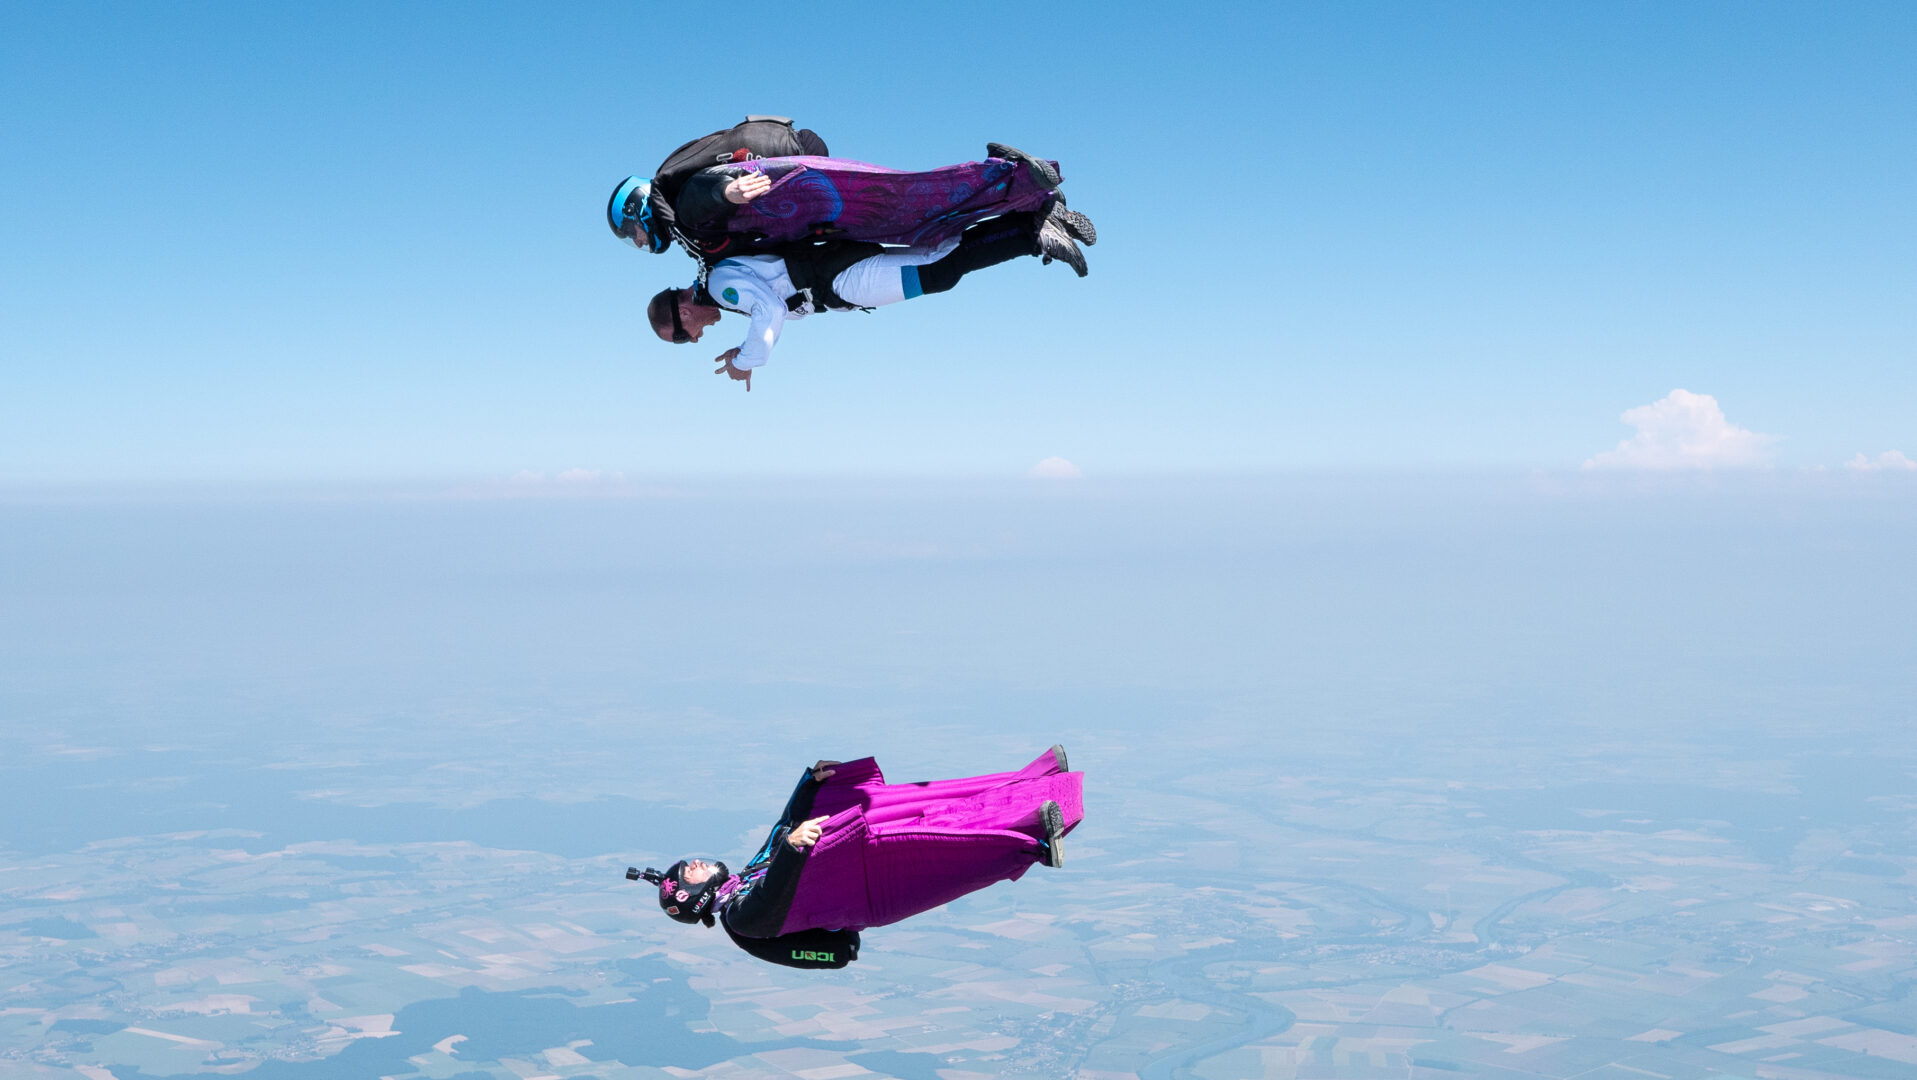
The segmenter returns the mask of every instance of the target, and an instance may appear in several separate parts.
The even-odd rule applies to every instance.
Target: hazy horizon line
[[[751,494],[771,487],[782,493],[888,494],[911,488],[1026,493],[1111,492],[1128,488],[1143,492],[1158,489],[1341,484],[1356,492],[1372,489],[1388,491],[1410,483],[1528,488],[1539,494],[1732,493],[1917,489],[1917,472],[1765,466],[1709,469],[1629,469],[1456,467],[1320,467],[1139,471],[1071,476],[992,472],[906,472],[628,473],[596,470],[371,477],[289,477],[132,479],[0,480],[0,504],[294,501],[546,501],[666,499]]]

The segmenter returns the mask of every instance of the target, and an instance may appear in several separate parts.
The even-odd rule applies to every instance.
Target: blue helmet
[[[669,244],[669,238],[658,237],[653,230],[651,201],[652,183],[650,178],[630,176],[617,187],[609,200],[607,211],[608,224],[615,236],[643,251],[660,252]]]

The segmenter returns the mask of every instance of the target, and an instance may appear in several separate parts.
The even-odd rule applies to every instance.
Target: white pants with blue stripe
[[[920,295],[915,267],[937,261],[951,253],[961,241],[956,236],[936,246],[907,248],[870,257],[853,264],[834,279],[833,290],[847,302],[862,307],[876,307],[894,303]]]

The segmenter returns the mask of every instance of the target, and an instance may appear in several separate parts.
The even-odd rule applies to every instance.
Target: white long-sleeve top
[[[759,255],[726,259],[717,264],[708,276],[707,289],[719,307],[749,316],[750,327],[733,365],[741,369],[757,368],[766,362],[788,318],[802,318],[809,310],[788,311],[787,300],[795,293],[783,259],[777,256]]]

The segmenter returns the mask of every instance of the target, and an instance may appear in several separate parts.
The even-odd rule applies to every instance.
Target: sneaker
[[[1089,246],[1094,245],[1097,239],[1097,232],[1090,218],[1079,212],[1068,209],[1062,197],[1053,201],[1047,213],[1047,220],[1056,223],[1068,233],[1076,242]]]
[[[1051,749],[1060,772],[1070,772],[1066,752],[1062,744],[1055,744]]]
[[[1015,162],[1026,162],[1033,176],[1045,190],[1056,189],[1061,182],[1062,178],[1056,167],[1049,161],[1031,156],[1020,150],[1000,143],[993,142],[987,144],[986,148],[988,157]]]
[[[1045,865],[1052,868],[1062,867],[1063,862],[1062,841],[1064,830],[1064,824],[1062,811],[1057,801],[1047,800],[1041,805],[1040,814],[1047,835],[1043,846]]]
[[[1087,276],[1088,268],[1084,255],[1064,229],[1049,217],[1041,224],[1037,236],[1038,252],[1046,265],[1057,259],[1062,260],[1072,267],[1079,277]]]

